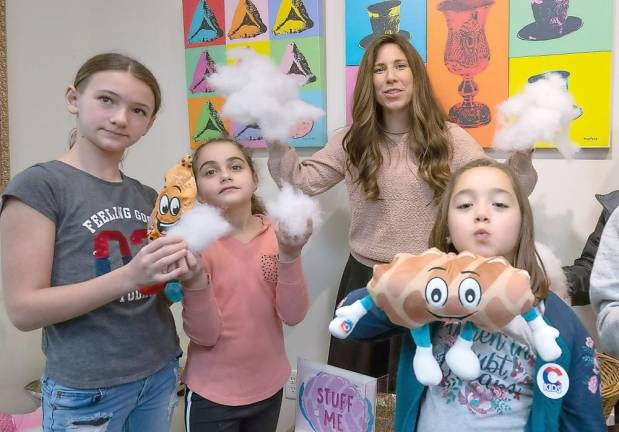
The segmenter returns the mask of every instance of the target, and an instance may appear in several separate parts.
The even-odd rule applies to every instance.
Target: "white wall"
[[[103,2],[80,0],[35,1],[31,0],[7,0],[7,7],[10,137],[12,174],[36,162],[55,158],[65,150],[72,120],[64,108],[63,93],[80,64],[91,55],[102,51],[119,50],[139,58],[154,71],[163,89],[163,108],[151,132],[132,150],[124,165],[127,173],[156,188],[160,186],[163,172],[187,150],[188,131],[186,111],[183,38],[180,1],[160,0],[107,0]],[[539,183],[532,197],[540,240],[551,246],[565,264],[577,257],[587,236],[594,226],[600,211],[593,195],[619,188],[619,151],[585,152],[577,161],[565,162],[554,153],[536,151],[535,165],[540,175]],[[348,212],[345,192],[341,185],[319,198],[326,214],[325,221],[304,250],[303,259],[310,287],[311,308],[307,318],[302,324],[286,331],[287,351],[293,365],[298,356],[321,361],[326,360],[328,339],[326,325],[331,313],[341,270],[347,257]],[[24,384],[40,375],[43,363],[40,347],[40,332],[20,333],[8,322],[0,296],[0,411],[27,412],[35,407],[35,403],[22,389]],[[330,132],[344,125],[344,0],[328,0],[328,13],[326,22],[327,40],[328,127]],[[256,157],[262,173],[260,193],[265,197],[273,196],[275,187],[266,170],[264,152],[259,152]],[[284,401],[279,430],[288,429],[293,424],[294,406],[291,401]],[[619,68],[614,58],[614,83],[619,82]],[[619,132],[619,122],[616,115],[613,124],[613,137]],[[618,95],[613,91],[613,107],[619,107]],[[175,430],[183,430],[178,417],[175,421]],[[614,44],[616,49],[619,38],[615,31]],[[619,11],[615,10],[615,22],[619,22]],[[302,150],[304,156],[312,153],[308,150]]]

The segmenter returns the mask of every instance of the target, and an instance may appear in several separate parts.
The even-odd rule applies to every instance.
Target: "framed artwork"
[[[7,76],[7,57],[6,42],[6,25],[5,0],[0,0],[0,192],[3,191],[10,178],[10,157],[9,146],[8,123],[8,99]]]
[[[324,33],[323,0],[183,0],[183,10],[186,81],[190,134],[189,141],[192,149],[209,139],[227,134],[249,147],[266,147],[259,128],[254,125],[243,125],[222,117],[220,113],[225,99],[209,86],[206,78],[215,71],[216,65],[228,63],[227,50],[238,47],[248,47],[272,59],[282,71],[294,77],[300,83],[300,98],[324,110],[326,105],[324,59]],[[298,147],[322,147],[326,141],[326,122],[323,118],[294,130],[289,139],[289,144]]]
[[[396,1],[346,0],[346,44],[348,113],[358,65],[364,49],[372,35],[397,32],[408,38],[418,51],[426,64],[434,90],[451,121],[463,127],[485,147],[490,147],[496,124],[496,105],[522,90],[526,84],[537,80],[552,72],[560,74],[576,103],[570,131],[571,139],[581,147],[602,148],[610,146],[612,57],[612,0],[510,0],[402,0]],[[537,147],[548,147],[547,143],[538,143]]]

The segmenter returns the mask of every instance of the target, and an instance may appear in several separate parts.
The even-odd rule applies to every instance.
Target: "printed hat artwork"
[[[568,16],[569,0],[533,0],[531,4],[535,21],[522,28],[517,34],[518,38],[530,41],[541,41],[559,38],[578,30],[583,26],[583,21],[580,17]]]
[[[400,9],[401,1],[385,1],[368,6],[368,13],[372,29],[372,33],[364,37],[359,44],[362,48],[366,48],[374,37],[384,34],[398,34],[409,40],[410,36],[410,33],[404,30],[400,30]]]

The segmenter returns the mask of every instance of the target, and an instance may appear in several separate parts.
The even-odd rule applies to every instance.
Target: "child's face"
[[[78,142],[94,145],[101,150],[108,152],[117,152],[122,153],[148,131],[154,120],[154,113],[155,97],[149,86],[125,71],[104,71],[93,74],[82,88],[78,90],[72,87],[67,90],[66,99],[68,110],[72,113],[77,115]]]
[[[223,141],[219,142],[215,141],[205,146],[198,153],[197,160],[193,161],[197,168],[196,182],[199,200],[213,206],[226,210],[251,204],[251,198],[256,189],[256,179],[242,152],[234,144]]]
[[[519,238],[521,226],[521,215],[519,205],[509,177],[499,169],[490,167],[476,167],[462,173],[456,183],[450,200],[448,214],[448,225],[451,241],[458,252],[466,250],[483,257],[502,256],[512,262]]]

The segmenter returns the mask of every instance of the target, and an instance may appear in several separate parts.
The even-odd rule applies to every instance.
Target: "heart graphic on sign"
[[[344,378],[321,372],[301,384],[298,399],[299,407],[303,416],[315,432],[329,432],[333,431],[350,432],[362,432],[371,431],[374,419],[371,402],[359,391],[357,386]]]

